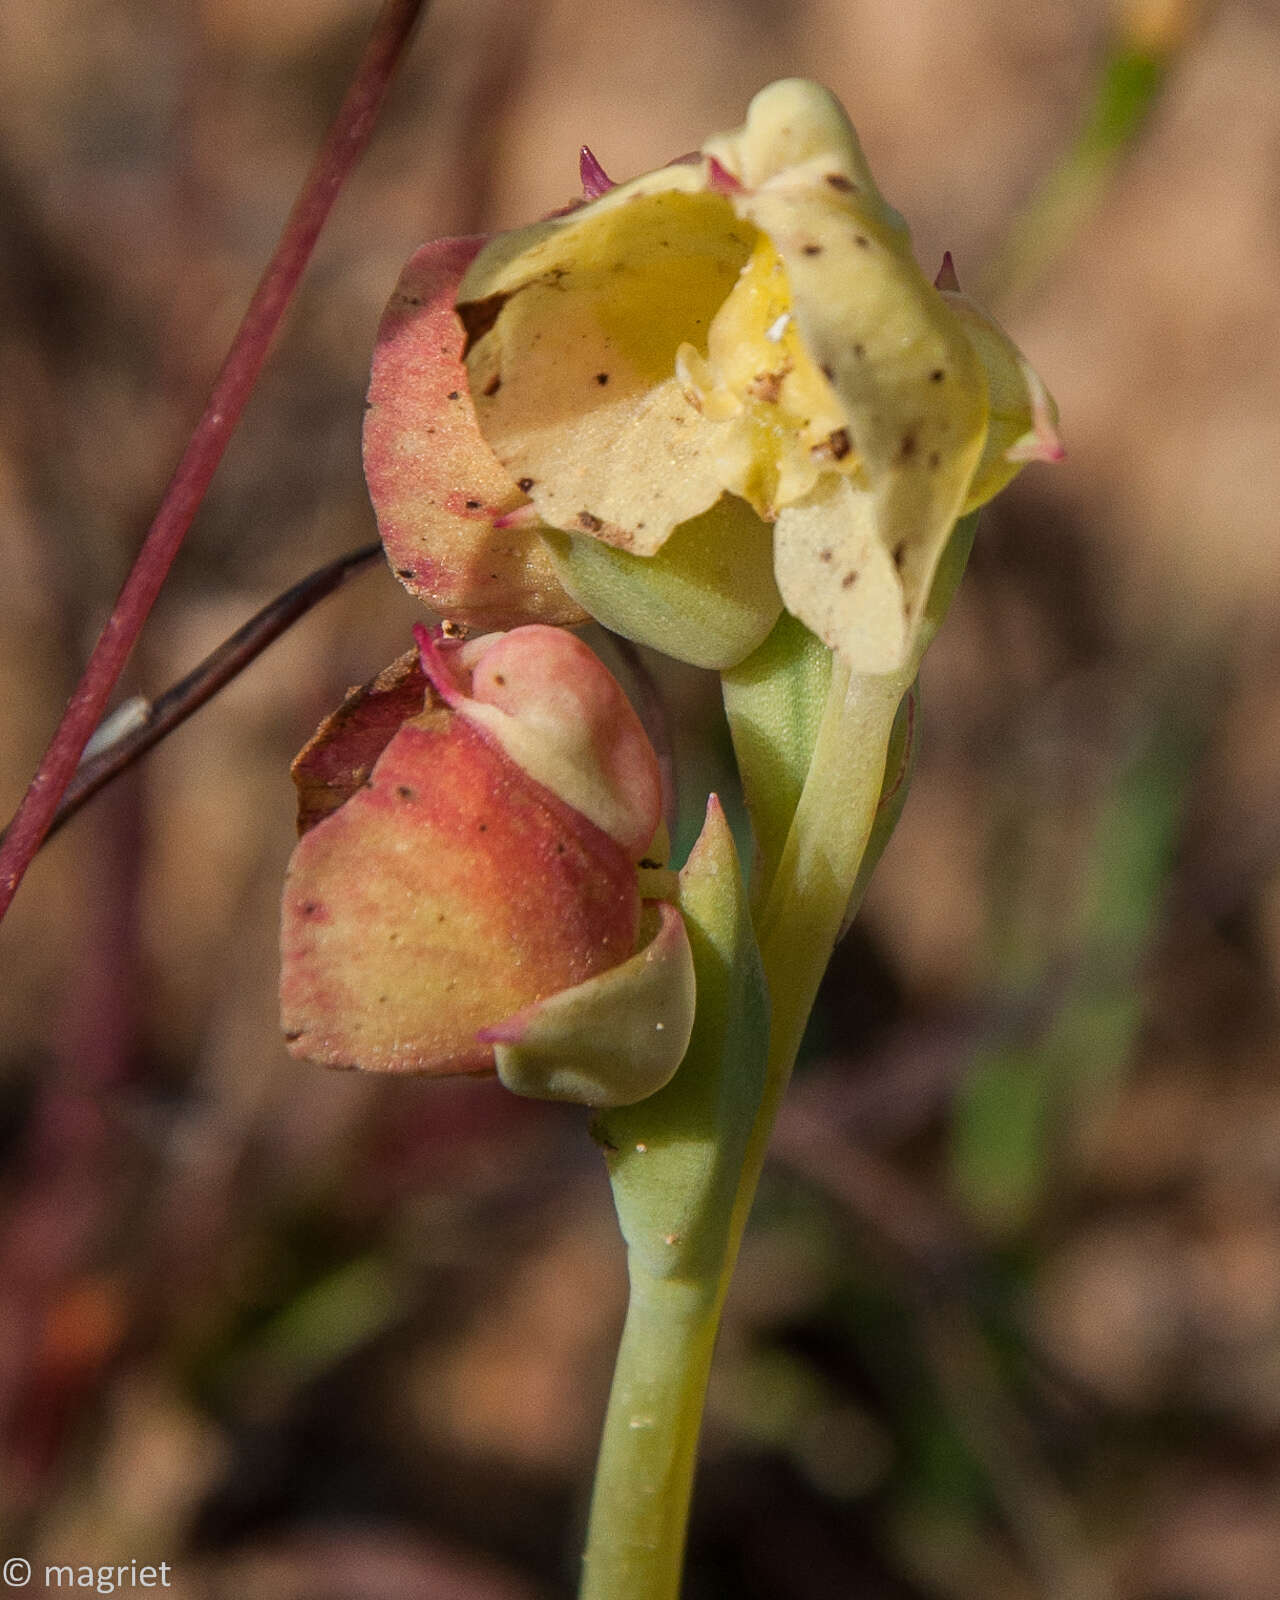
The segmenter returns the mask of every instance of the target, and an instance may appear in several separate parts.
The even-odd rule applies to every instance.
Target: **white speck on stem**
[[[791,319],[791,312],[783,312],[775,320],[766,331],[765,338],[771,342],[780,342]]]
[[[647,1144],[640,1142],[635,1145],[636,1152],[641,1153],[647,1153]]]
[[[652,1428],[654,1424],[654,1418],[650,1415],[641,1415],[632,1416],[629,1420],[629,1427],[632,1429],[643,1429]]]

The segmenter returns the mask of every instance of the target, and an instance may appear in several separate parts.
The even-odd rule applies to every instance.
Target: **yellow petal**
[[[719,435],[722,479],[775,523],[778,584],[788,607],[861,671],[893,671],[904,665],[914,647],[932,576],[968,490],[986,433],[987,387],[983,363],[957,317],[914,262],[906,226],[875,188],[853,130],[835,99],[815,84],[790,79],[766,89],[752,102],[745,127],[704,147],[745,186],[729,195],[736,213],[759,231],[759,245],[712,325],[706,362],[685,361],[708,426]]]
[[[964,510],[974,510],[992,499],[1030,460],[1058,461],[1066,455],[1057,434],[1058,408],[1040,378],[1006,332],[984,310],[958,290],[942,290],[942,296],[957,319],[985,370],[989,396],[989,427],[984,449],[970,484]]]
[[[775,530],[775,567],[785,607],[861,674],[884,674],[898,670],[907,659],[928,589],[911,563],[919,560],[919,548],[904,542],[900,550],[901,570],[884,542],[874,496],[834,476],[824,481],[808,498],[781,511]]]
[[[705,344],[711,321],[749,255],[755,238],[721,195],[628,186],[564,218],[512,236],[481,253],[461,286],[460,312],[477,334],[466,360],[480,428],[487,442],[548,524],[570,533],[587,533],[638,555],[658,550],[674,527],[707,509],[721,494],[719,475],[694,409],[676,377],[676,352],[686,340]],[[702,181],[693,167],[666,169],[686,184]]]

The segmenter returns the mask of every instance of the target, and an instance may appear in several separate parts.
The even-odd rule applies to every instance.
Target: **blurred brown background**
[[[964,284],[1000,314],[1059,398],[1069,461],[1031,470],[987,516],[965,589],[926,667],[923,751],[904,821],[828,984],[747,1245],[713,1383],[687,1599],[1272,1600],[1280,1593],[1280,544],[1280,12],[1267,0],[1119,5],[1109,0],[655,0],[437,0],[319,250],[287,328],[121,689],[155,695],[282,587],[373,534],[358,463],[363,389],[376,322],[403,260],[424,237],[520,223],[573,194],[580,142],[624,178],[738,123],[755,89],[791,72],[821,78],[841,96],[928,269],[950,247]],[[405,648],[416,609],[381,567],[327,603],[43,852],[0,936],[0,1553],[78,1564],[170,1562],[181,1595],[525,1600],[570,1594],[624,1283],[606,1187],[579,1113],[513,1101],[491,1085],[366,1081],[292,1064],[275,1036],[275,905],[294,830],[287,762],[331,704]],[[0,13],[0,801],[12,810],[130,560],[372,21],[367,0],[6,1]],[[665,674],[690,803],[726,776],[713,684]]]

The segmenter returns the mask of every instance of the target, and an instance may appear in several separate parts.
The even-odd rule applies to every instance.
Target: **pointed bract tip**
[[[1030,366],[1023,362],[1023,372],[1027,383],[1032,411],[1032,428],[1011,445],[1005,453],[1007,461],[1022,463],[1038,461],[1056,463],[1065,459],[1066,451],[1057,430],[1057,420],[1054,406],[1042,381]]]
[[[521,530],[530,529],[539,523],[540,519],[536,508],[531,502],[491,519],[491,526],[496,530],[507,530],[512,529]]]
[[[584,197],[587,201],[597,199],[617,186],[608,176],[590,148],[585,144],[580,148],[579,161],[580,178]]]
[[[713,154],[708,157],[708,181],[710,189],[714,192],[725,194],[741,192],[743,188],[742,182],[721,163]]]
[[[934,281],[934,285],[938,290],[948,292],[960,292],[960,286],[951,252],[947,250],[944,254],[940,267]]]

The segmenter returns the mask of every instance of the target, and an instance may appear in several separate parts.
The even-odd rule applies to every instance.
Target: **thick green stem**
[[[674,1600],[678,1593],[692,1479],[708,1372],[735,1243],[733,1229],[735,1196],[763,1087],[768,1021],[767,999],[738,860],[723,812],[713,797],[703,832],[680,878],[679,900],[694,957],[698,1002],[693,1034],[681,1069],[667,1087],[637,1104],[601,1113],[593,1129],[606,1154],[622,1233],[627,1243],[631,1294],[597,1468],[583,1577],[582,1600]]]
[[[594,1490],[581,1593],[582,1600],[663,1600],[678,1595],[692,1483],[706,1386],[714,1348],[720,1307],[714,1284],[655,1277],[633,1270],[627,1315],[612,1388]]]

